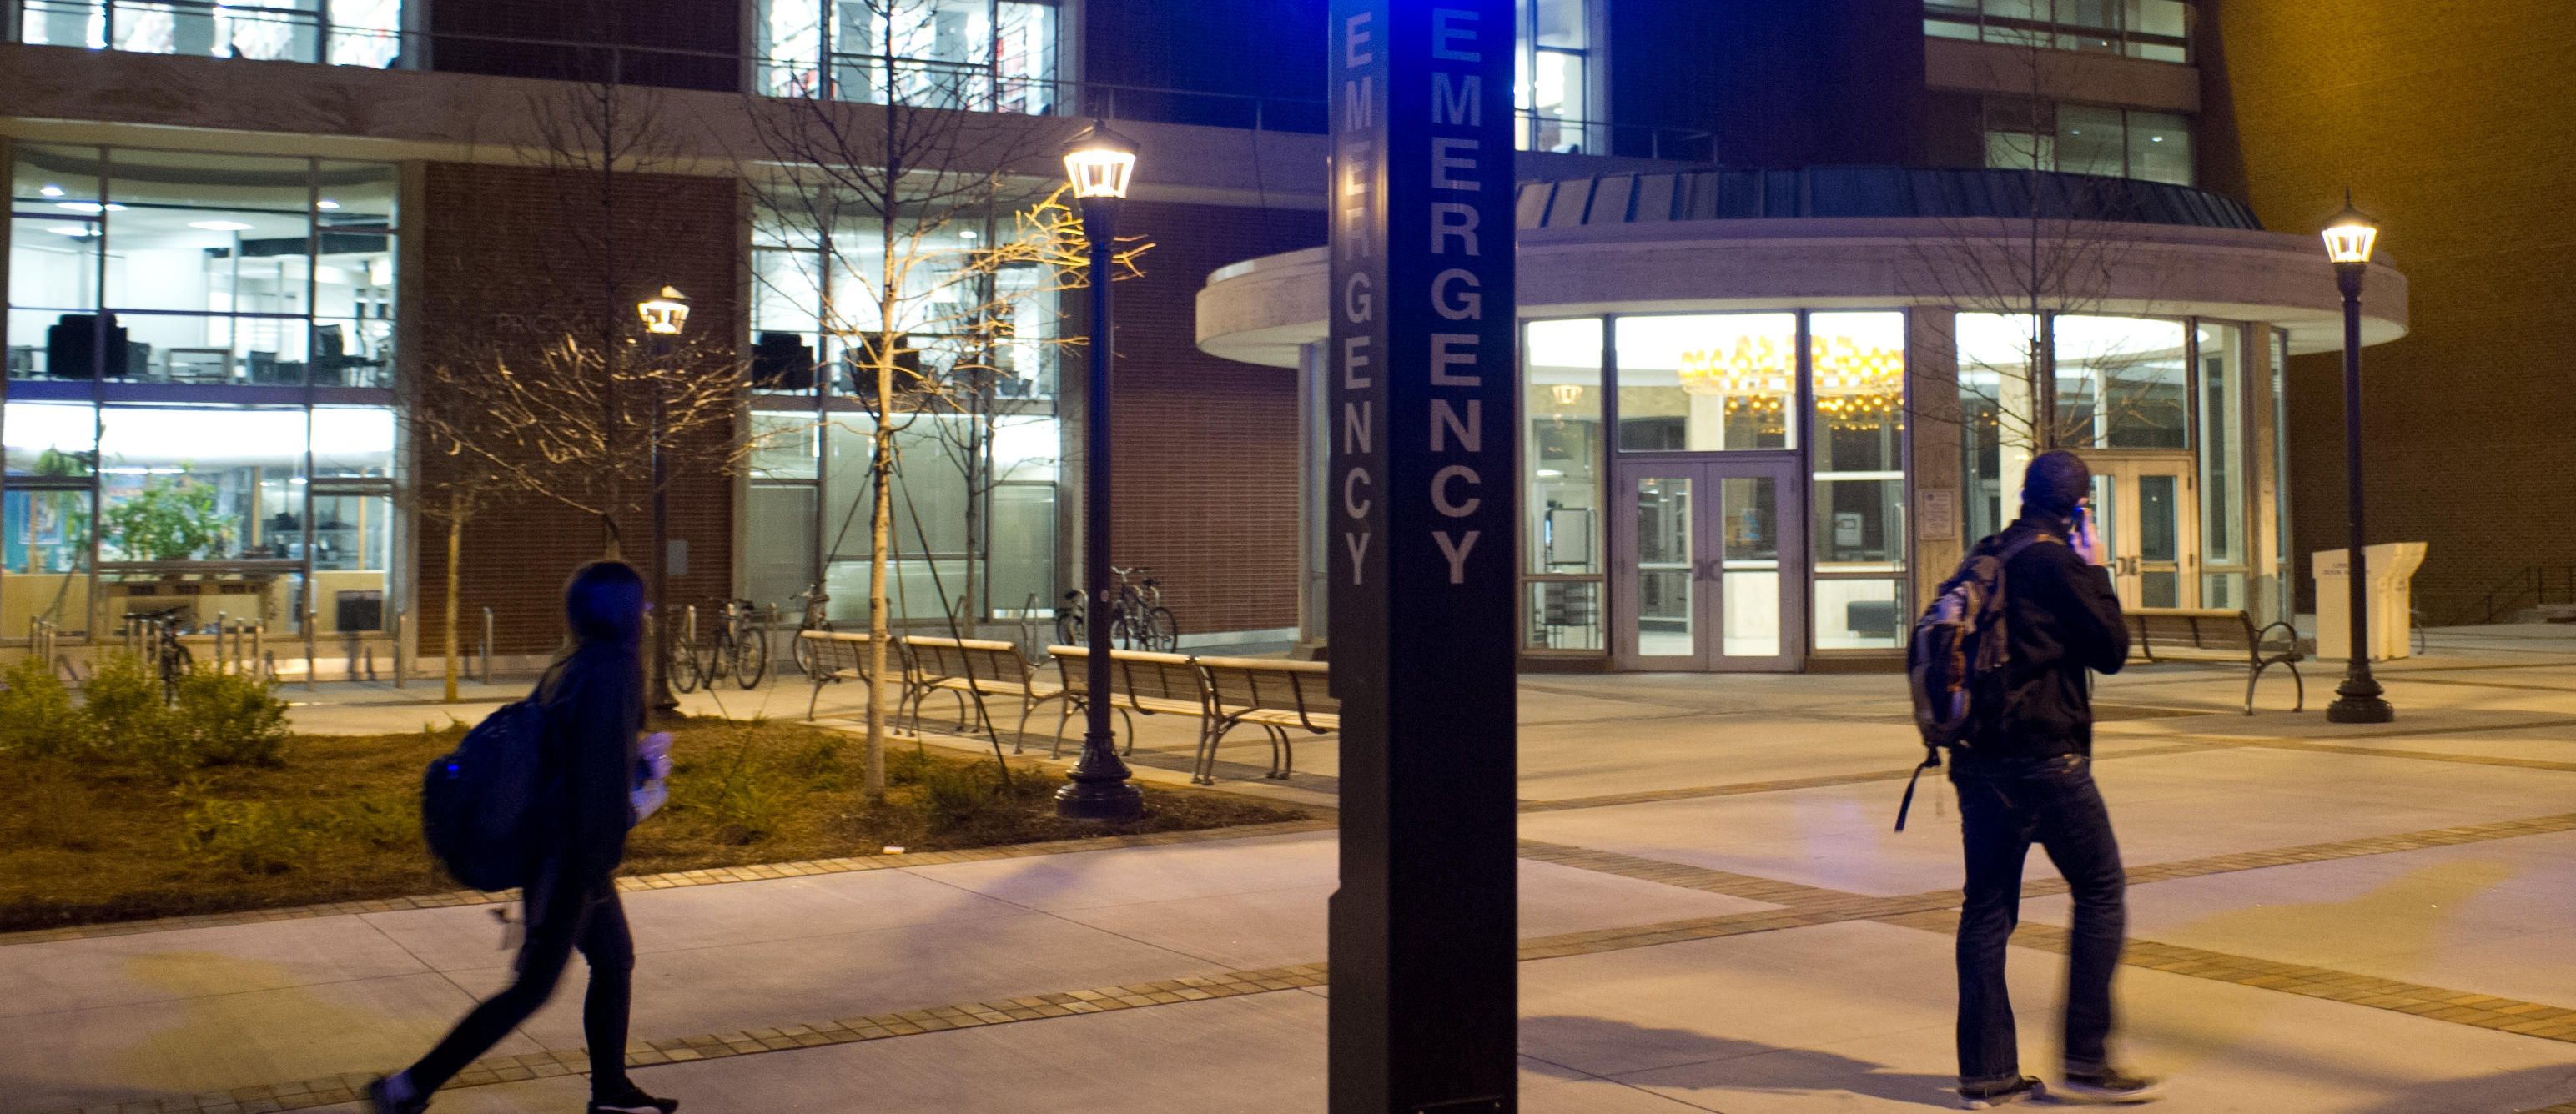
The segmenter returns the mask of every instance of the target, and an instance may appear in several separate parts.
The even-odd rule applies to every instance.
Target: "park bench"
[[[917,722],[921,716],[924,701],[938,691],[950,691],[958,700],[961,731],[966,725],[970,705],[987,733],[994,731],[981,697],[999,697],[1017,700],[1021,710],[1018,731],[1024,732],[1027,720],[1037,706],[1064,696],[1064,688],[1037,679],[1038,668],[1025,660],[1014,643],[1002,641],[915,636],[902,639],[911,668],[906,694]]]
[[[1216,713],[1204,729],[1192,779],[1199,784],[1213,784],[1216,748],[1233,726],[1248,723],[1262,728],[1272,740],[1272,767],[1265,777],[1286,780],[1293,769],[1293,748],[1289,728],[1299,728],[1316,735],[1339,731],[1338,701],[1328,693],[1329,666],[1323,662],[1227,657],[1203,657],[1192,659],[1207,681],[1209,703]]]
[[[829,682],[837,680],[868,680],[870,636],[863,632],[804,630],[798,636],[807,641],[812,665],[808,675],[812,686],[807,719],[812,720],[822,687]],[[889,667],[896,671],[897,676],[908,679],[900,644],[888,646]]]
[[[1202,741],[1212,712],[1206,679],[1190,657],[1175,653],[1111,650],[1111,704],[1128,724],[1128,753],[1133,753],[1134,725],[1130,714],[1173,714],[1200,718]],[[1078,706],[1087,709],[1090,698],[1087,648],[1054,644],[1047,649],[1060,670],[1064,700],[1050,757],[1060,757],[1065,724]]]
[[[2131,635],[2131,658],[2148,662],[2188,661],[2242,664],[2249,669],[2244,713],[2252,716],[2255,687],[2264,671],[2276,663],[2288,667],[2297,688],[2295,711],[2304,711],[2304,683],[2295,665],[2303,657],[2297,646],[2296,629],[2284,621],[2257,626],[2246,611],[2219,609],[2135,608],[2123,612]]]

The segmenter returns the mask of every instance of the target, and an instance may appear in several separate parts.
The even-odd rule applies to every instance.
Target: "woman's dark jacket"
[[[539,784],[544,787],[532,856],[537,861],[556,860],[561,880],[586,889],[609,878],[622,859],[625,838],[634,821],[629,793],[635,786],[638,736],[643,725],[641,666],[634,645],[590,640],[561,663],[540,690],[545,699],[547,728]]]

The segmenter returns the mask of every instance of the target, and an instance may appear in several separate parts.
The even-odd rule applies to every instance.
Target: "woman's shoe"
[[[681,1104],[676,1100],[651,1096],[639,1087],[630,1084],[622,1094],[606,1098],[594,1096],[587,1107],[588,1114],[673,1114]]]
[[[389,1077],[379,1077],[366,1086],[365,1097],[369,1114],[421,1114],[429,1105],[427,1096],[416,1096],[400,1101],[394,1100],[388,1092]]]

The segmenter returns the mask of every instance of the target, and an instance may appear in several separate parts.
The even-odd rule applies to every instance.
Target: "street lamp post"
[[[2369,657],[2362,436],[2360,294],[2377,233],[2376,225],[2351,205],[2348,192],[2346,209],[2321,233],[2336,270],[2344,311],[2344,382],[2347,454],[2349,634],[2350,642],[2347,674],[2326,714],[2333,723],[2386,723],[2394,720],[2393,708],[2382,698],[2383,688],[2373,677]]]
[[[670,624],[667,593],[670,563],[665,458],[661,441],[664,404],[662,365],[671,353],[673,339],[682,332],[689,309],[688,298],[675,288],[665,285],[657,296],[637,304],[637,312],[652,343],[652,356],[656,364],[651,384],[648,442],[650,461],[652,543],[650,595],[654,617],[651,626],[653,637],[647,670],[649,705],[656,711],[674,711],[679,706],[669,687]]]
[[[1086,724],[1082,753],[1056,800],[1059,817],[1088,821],[1134,820],[1142,814],[1141,791],[1129,780],[1130,772],[1116,752],[1111,717],[1110,563],[1111,507],[1111,378],[1114,337],[1111,297],[1115,220],[1136,160],[1133,144],[1099,121],[1069,142],[1064,159],[1081,215],[1089,252],[1090,336],[1087,345],[1086,440],[1083,562],[1087,644]]]

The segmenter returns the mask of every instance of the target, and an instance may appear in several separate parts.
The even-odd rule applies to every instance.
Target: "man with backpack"
[[[2065,1082],[2052,1098],[2113,1103],[2149,1101],[2162,1084],[2120,1072],[2107,1062],[2112,977],[2123,946],[2125,873],[2105,806],[2091,776],[2091,712],[2087,671],[2118,672],[2130,643],[2089,507],[2090,470],[2079,456],[2059,449],[2041,454],[2027,468],[2019,520],[1973,547],[1918,631],[1933,632],[1916,650],[1918,714],[1929,745],[1952,750],[1950,775],[1959,797],[1966,875],[1957,943],[1959,1092],[1968,1110],[2050,1095],[2042,1081],[2020,1074],[2016,1028],[2005,977],[2006,948],[2017,923],[2023,868],[2031,843],[2041,843],[2069,885],[2074,907],[2064,1019]],[[1925,657],[1933,646],[1954,650],[1951,701],[1924,704]]]
[[[566,587],[566,612],[576,648],[549,670],[527,702],[497,711],[455,751],[430,765],[423,818],[431,843],[461,880],[481,888],[522,888],[525,930],[512,985],[478,1005],[436,1047],[411,1067],[368,1086],[369,1114],[419,1114],[431,1094],[544,1005],[576,949],[590,966],[582,1020],[591,1066],[590,1114],[673,1114],[679,1103],[645,1093],[624,1072],[634,956],[631,934],[613,880],[630,827],[663,800],[662,779],[668,775],[667,734],[639,741],[644,718],[640,646],[646,608],[643,578],[621,561],[597,561],[578,569]]]

